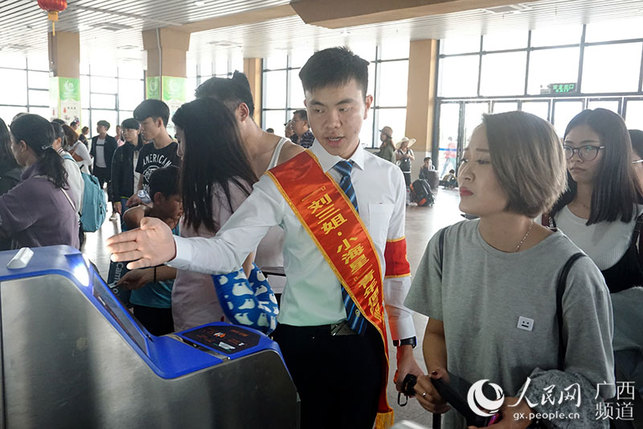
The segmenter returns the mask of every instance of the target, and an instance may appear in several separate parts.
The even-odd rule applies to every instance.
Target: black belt
[[[348,322],[345,320],[334,324],[311,326],[304,326],[282,325],[278,326],[282,329],[287,330],[291,329],[309,336],[342,336],[357,335],[359,334],[349,327]]]

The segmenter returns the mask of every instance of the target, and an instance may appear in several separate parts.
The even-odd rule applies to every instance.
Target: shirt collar
[[[339,156],[329,154],[319,142],[316,138],[310,149],[317,158],[322,168],[325,173],[332,169],[335,164],[344,159]],[[362,170],[364,169],[365,152],[360,143],[353,154],[349,159],[353,161],[356,167]]]

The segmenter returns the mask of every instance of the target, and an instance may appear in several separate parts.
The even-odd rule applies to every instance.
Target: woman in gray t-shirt
[[[446,228],[441,245],[438,233],[429,243],[405,303],[410,308],[429,316],[423,347],[429,376],[420,377],[415,389],[418,402],[429,411],[443,413],[449,408],[433,387],[430,378],[448,378],[447,371],[473,383],[484,380],[497,384],[504,394],[489,398],[492,410],[469,404],[473,412],[490,414],[500,413],[504,425],[514,420],[515,427],[526,427],[539,417],[529,413],[565,413],[564,417],[551,414],[547,416],[555,425],[567,427],[602,427],[605,421],[596,421],[596,385],[605,383],[598,393],[608,398],[613,392],[612,350],[611,343],[612,323],[609,294],[598,270],[588,258],[582,257],[573,264],[568,274],[562,301],[563,326],[559,330],[556,318],[556,287],[558,274],[570,257],[580,251],[561,233],[552,231],[534,222],[533,218],[550,207],[565,187],[565,163],[561,145],[551,125],[533,115],[521,112],[509,112],[495,115],[484,115],[483,122],[474,132],[464,155],[458,178],[461,199],[460,210],[480,218]],[[451,411],[446,417],[446,427],[467,427],[463,419]],[[578,389],[575,397],[583,399],[580,406],[567,392]],[[564,345],[564,359],[559,363],[559,343]]]

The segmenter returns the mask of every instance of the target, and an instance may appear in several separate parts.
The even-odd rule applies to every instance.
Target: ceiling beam
[[[311,24],[333,29],[413,18],[417,17],[442,14],[507,5],[516,4],[516,0],[398,0],[394,1],[386,0],[292,0],[291,6],[306,24]],[[524,0],[520,3],[527,3],[536,0]]]
[[[275,19],[293,16],[297,14],[289,4],[284,5],[259,9],[207,19],[183,25],[178,28],[179,30],[191,33],[232,26],[254,24]]]

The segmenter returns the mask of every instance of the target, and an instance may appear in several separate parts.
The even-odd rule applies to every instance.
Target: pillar
[[[433,142],[432,141],[434,112],[435,106],[437,66],[437,53],[438,45],[437,40],[419,40],[410,42],[408,79],[407,96],[406,135],[416,137],[416,142],[413,148],[416,158],[412,170],[412,177],[416,177],[423,162],[423,158],[431,155]]]
[[[186,53],[189,47],[190,33],[168,28],[156,29],[143,31],[143,45],[147,53],[146,98],[160,99],[170,107],[170,117],[186,100]]]
[[[249,83],[255,106],[254,117],[255,122],[260,125],[261,123],[262,99],[262,58],[244,58],[244,73],[248,78]]]
[[[48,36],[49,69],[52,74],[49,93],[51,117],[62,119],[68,123],[75,119],[81,119],[80,80],[80,50],[79,33],[75,32],[58,31],[55,36],[49,31]]]

